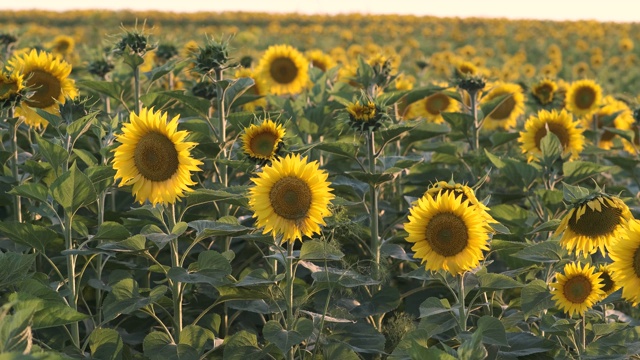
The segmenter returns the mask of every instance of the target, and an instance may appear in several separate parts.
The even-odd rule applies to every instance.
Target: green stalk
[[[177,281],[171,281],[174,316],[174,338],[179,341],[181,332],[183,327],[182,294],[182,283]],[[170,241],[171,257],[171,261],[172,267],[180,267],[179,247],[178,238],[176,238]],[[169,227],[169,231],[172,231],[176,224],[175,209],[175,204],[172,204],[170,208],[170,213],[168,217]]]
[[[460,327],[463,332],[467,330],[466,324],[467,322],[465,307],[465,296],[464,281],[464,277],[465,273],[462,273],[459,277],[459,297],[458,295],[460,305],[459,318]]]
[[[471,146],[473,150],[479,149],[479,141],[481,125],[478,120],[477,105],[477,94],[474,90],[473,92],[469,92],[470,98],[470,105],[471,115],[473,116],[474,122],[472,138],[472,142]]]
[[[378,189],[374,184],[370,184],[370,190],[371,204],[370,217],[371,249],[376,266],[380,264],[380,249],[378,217],[379,212],[378,207]],[[369,169],[369,174],[376,174],[375,161],[376,156],[375,151],[375,138],[373,130],[369,130],[368,135],[367,142]]]
[[[98,223],[98,228],[100,228],[104,221],[104,213],[106,197],[106,192],[103,191],[97,199]],[[101,289],[96,289],[96,309],[97,323],[100,324],[102,323],[102,308],[101,304],[102,300],[102,293]],[[97,279],[100,283],[102,282],[103,258],[103,254],[99,253],[97,256],[97,262],[96,275]]]
[[[134,69],[134,92],[135,108],[136,114],[140,114],[141,107],[140,106],[140,70],[139,66],[135,66]]]
[[[67,256],[67,274],[69,291],[68,298],[69,305],[72,309],[77,311],[77,301],[78,297],[76,283],[75,265],[76,263],[76,255],[69,253]],[[66,249],[70,251],[73,250],[72,227],[72,218],[65,210],[64,215],[64,231],[65,245]],[[79,325],[78,321],[71,324],[71,335],[73,344],[76,348],[80,348]]]
[[[586,349],[586,315],[584,314],[582,315],[581,328],[581,344],[582,348],[581,349],[581,353],[585,351]]]
[[[13,154],[11,164],[12,174],[14,179],[18,185],[20,185],[18,169],[18,156],[17,133],[21,121],[17,119],[12,128],[12,136],[11,140],[12,150]],[[14,195],[14,217],[17,222],[22,222],[21,197],[18,195]],[[14,108],[13,106],[9,108],[9,119],[13,119],[15,115]]]
[[[288,241],[287,248],[287,260],[286,275],[286,279],[287,289],[286,287],[287,305],[286,327],[289,331],[293,330],[294,321],[293,306],[293,283],[294,279],[293,272],[293,242]],[[287,360],[293,360],[295,354],[293,345],[289,350],[287,354]]]

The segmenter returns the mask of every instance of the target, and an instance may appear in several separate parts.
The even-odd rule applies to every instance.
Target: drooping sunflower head
[[[6,73],[0,70],[0,110],[6,106],[12,106],[16,104],[22,98],[25,87],[24,77],[21,73],[14,71],[10,73]]]
[[[580,122],[574,120],[571,114],[564,110],[559,112],[555,109],[550,111],[545,110],[541,110],[535,115],[530,116],[526,121],[524,127],[524,131],[521,131],[518,140],[521,144],[522,153],[527,155],[528,161],[532,161],[536,158],[536,154],[541,154],[541,140],[550,132],[557,136],[562,146],[563,151],[563,155],[571,154],[571,159],[577,159],[584,147],[585,139],[583,134],[584,130],[580,126]]]
[[[383,112],[372,100],[363,99],[362,104],[359,99],[354,102],[349,103],[346,108],[351,126],[356,129],[363,131],[368,130],[376,130],[381,125],[381,121],[383,118]]]
[[[16,109],[16,114],[25,117],[25,122],[29,125],[37,128],[45,126],[49,123],[30,108],[39,108],[52,113],[58,111],[58,103],[64,103],[66,98],[73,98],[77,96],[78,92],[75,86],[74,80],[69,78],[72,68],[66,61],[56,58],[52,54],[42,51],[31,50],[30,52],[13,58],[8,63],[11,69],[17,72],[23,76],[27,89],[32,92],[31,96],[23,101],[20,107]]]
[[[242,136],[243,150],[246,155],[253,160],[262,163],[272,160],[276,157],[278,152],[284,144],[283,139],[285,135],[285,130],[281,124],[276,124],[272,119],[268,119],[257,125],[253,124],[246,128]]]
[[[306,87],[309,80],[308,71],[309,64],[304,55],[290,45],[275,45],[268,48],[262,57],[256,70],[269,86],[270,92],[276,95],[291,94],[298,94]]]
[[[555,81],[546,78],[539,81],[532,86],[531,91],[534,98],[538,103],[542,105],[546,105],[552,102],[555,94],[558,89],[558,86]]]
[[[482,98],[480,103],[484,104],[492,100],[501,96],[506,96],[504,100],[489,114],[485,118],[483,128],[484,130],[509,129],[515,127],[518,117],[524,113],[524,95],[521,88],[518,84],[499,82],[494,84],[491,90]]]
[[[582,120],[584,127],[593,128],[594,124],[593,116],[596,120],[595,124],[601,132],[600,138],[598,142],[598,146],[603,149],[611,149],[614,144],[614,139],[618,138],[623,143],[624,149],[631,153],[635,152],[632,144],[625,139],[620,138],[617,134],[602,128],[608,127],[620,130],[631,130],[635,121],[633,117],[633,113],[627,104],[622,101],[616,99],[612,96],[605,96],[600,107],[590,116],[585,116]]]
[[[306,157],[302,158],[298,155],[290,154],[283,158],[275,158],[270,165],[264,166],[258,176],[252,179],[255,185],[249,191],[249,205],[254,214],[257,226],[264,228],[263,233],[270,233],[275,237],[282,234],[282,242],[294,242],[304,236],[310,236],[321,232],[320,225],[326,225],[323,218],[330,215],[329,203],[335,197],[331,192],[330,184],[327,180],[328,173],[320,169],[316,161],[308,162]]]
[[[265,96],[267,93],[267,86],[265,82],[256,72],[251,69],[247,68],[241,68],[236,71],[235,76],[237,78],[246,77],[250,78],[254,80],[254,85],[249,88],[246,93],[252,95],[256,96],[260,96],[260,98],[249,102],[242,105],[243,110],[254,112],[257,108],[263,108],[267,105],[267,101]]]
[[[599,249],[604,256],[606,250],[610,250],[612,245],[622,236],[625,224],[633,217],[628,207],[623,201],[616,197],[602,193],[594,193],[585,199],[574,204],[564,216],[554,234],[558,235],[562,234],[561,245],[571,253],[575,251],[577,255],[584,254],[593,254]]]
[[[485,220],[475,205],[469,205],[469,200],[461,201],[462,197],[454,192],[442,192],[434,197],[426,195],[419,199],[417,203],[410,208],[409,222],[403,225],[408,234],[406,240],[414,244],[411,249],[415,251],[414,258],[421,259],[427,269],[434,271],[444,270],[456,275],[477,267],[484,256],[482,250],[488,250],[489,230],[485,224]]]
[[[632,219],[627,224],[622,238],[609,248],[609,256],[613,261],[609,266],[613,276],[613,281],[618,285],[622,287],[622,297],[628,301],[632,302],[633,306],[637,306],[640,301],[640,221]]]
[[[556,282],[549,285],[552,289],[552,298],[555,302],[557,307],[562,310],[570,316],[575,314],[582,315],[604,296],[603,285],[598,273],[596,273],[593,266],[586,264],[582,267],[580,263],[569,263],[564,268],[564,274],[556,274]]]
[[[305,53],[307,59],[312,66],[319,69],[324,72],[332,68],[337,65],[336,61],[328,54],[324,53],[322,50],[316,49],[314,50],[310,50]]]
[[[584,79],[573,82],[568,89],[566,94],[565,103],[567,109],[577,116],[582,116],[589,115],[597,109],[602,99],[602,89],[595,81],[588,79]]]
[[[620,288],[620,285],[614,280],[610,264],[603,264],[598,267],[597,272],[603,286],[602,289],[605,294],[603,297],[609,296],[614,292]]]
[[[132,185],[132,191],[136,200],[141,204],[149,200],[153,205],[160,204],[172,204],[186,192],[191,191],[190,186],[197,184],[191,179],[191,171],[200,171],[201,161],[192,158],[190,152],[196,143],[183,141],[188,135],[188,131],[177,131],[179,115],[167,122],[167,113],[150,109],[143,108],[139,115],[133,112],[130,115],[130,122],[123,125],[122,133],[115,138],[120,144],[114,151],[113,167],[116,171],[115,179],[121,179],[119,186]]]

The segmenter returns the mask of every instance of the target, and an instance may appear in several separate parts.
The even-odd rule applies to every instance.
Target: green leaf
[[[408,122],[403,122],[399,124],[395,124],[390,126],[383,130],[379,131],[375,133],[381,138],[383,145],[401,136],[402,135],[407,133],[415,128],[424,121],[406,121]]]
[[[453,130],[458,131],[464,134],[468,134],[468,133],[471,128],[473,123],[474,123],[474,119],[472,115],[466,113],[454,112],[444,112],[440,114],[446,122],[450,124]]]
[[[96,166],[91,166],[86,169],[85,172],[87,176],[90,180],[94,187],[96,193],[101,193],[106,190],[114,184],[114,177],[116,172],[111,166],[103,165],[98,165]]]
[[[430,297],[423,301],[419,308],[420,315],[419,318],[422,318],[432,316],[438,314],[451,312],[452,310],[448,300],[446,299],[439,299],[434,297]]]
[[[562,221],[559,219],[552,219],[548,221],[541,224],[537,226],[530,232],[527,234],[536,234],[540,232],[546,232],[555,231],[560,223]]]
[[[104,81],[86,80],[82,80],[77,82],[78,87],[93,90],[101,94],[103,94],[115,99],[121,99],[124,91],[122,86],[119,82],[115,81]]]
[[[111,284],[111,292],[107,295],[103,306],[103,310],[105,321],[114,319],[121,314],[130,314],[161,299],[168,289],[165,285],[155,286],[149,293],[149,297],[144,297],[140,295],[137,282],[127,273],[123,271],[117,271],[111,274],[112,279]]]
[[[45,203],[47,202],[48,196],[48,189],[44,185],[37,183],[27,183],[20,185],[15,186],[7,193],[14,195],[16,195]]]
[[[248,360],[246,359],[258,360],[262,358],[261,354],[261,350],[258,346],[257,338],[255,334],[250,333],[245,330],[241,330],[225,338],[224,345],[223,360]]]
[[[247,78],[240,78],[234,81],[225,91],[225,108],[230,109],[239,97],[243,94],[250,88],[255,85],[255,81],[251,78],[245,77]]]
[[[44,119],[49,122],[50,125],[54,128],[59,128],[62,123],[63,123],[63,119],[57,114],[51,113],[43,109],[39,108],[32,108],[32,110],[35,110],[38,115]]]
[[[355,159],[355,155],[360,144],[353,142],[325,142],[321,143],[315,144],[312,147],[318,150],[329,153],[337,155],[346,157],[350,159]]]
[[[408,255],[403,247],[397,244],[395,244],[388,242],[382,244],[380,249],[381,255],[386,256],[397,259],[407,261],[414,261],[414,259]]]
[[[172,267],[168,272],[167,277],[172,280],[180,282],[193,284],[204,283],[208,284],[212,286],[220,286],[225,285],[230,283],[231,281],[225,277],[221,276],[221,272],[213,270],[205,270],[197,272],[190,273],[185,269],[181,267]]]
[[[147,249],[146,244],[146,237],[143,235],[135,235],[124,240],[116,242],[104,242],[98,245],[97,248],[102,250],[113,251],[118,251],[131,252],[129,251],[138,252]]]
[[[299,344],[311,335],[314,327],[312,321],[306,318],[298,318],[291,330],[285,330],[280,323],[280,322],[273,320],[268,321],[263,328],[263,332],[264,338],[274,344],[284,353],[294,346]]]
[[[506,334],[509,345],[509,348],[504,350],[499,351],[500,358],[514,358],[525,357],[529,355],[548,352],[556,347],[557,347],[556,342],[540,337],[536,336],[530,332],[510,332]]]
[[[236,200],[244,198],[243,194],[229,192],[222,190],[200,189],[195,190],[187,193],[186,197],[186,201],[187,207],[190,207],[205,204],[212,202],[219,201],[223,203],[232,203],[237,205],[237,202],[229,201],[230,200]]]
[[[484,152],[493,165],[500,169],[506,166],[508,164],[507,163],[497,156],[492,154],[488,149],[484,148]]]
[[[420,347],[416,344],[414,344],[415,349],[412,347],[412,355],[419,355],[417,356],[412,356],[412,359],[420,359],[441,360],[456,360],[456,357],[453,356],[435,347],[426,348]],[[423,350],[417,350],[421,348]]]
[[[334,244],[326,241],[312,240],[303,242],[302,246],[300,250],[300,259],[305,260],[339,260],[343,258],[344,254],[340,250],[336,248]]]
[[[195,112],[200,116],[207,118],[210,105],[208,100],[191,95],[185,94],[183,90],[170,91],[154,92],[143,95],[140,99],[146,107],[154,107],[160,109],[166,108],[177,104],[185,106]]]
[[[48,228],[38,225],[27,223],[21,223],[13,221],[0,222],[0,232],[13,241],[34,248],[39,251],[45,253],[47,246],[59,238],[58,233]]]
[[[348,288],[369,285],[376,285],[380,283],[379,281],[367,276],[358,273],[352,270],[348,270],[329,267],[320,267],[305,261],[301,261],[299,264],[307,268],[312,271],[311,275],[314,280],[321,283],[328,282]]]
[[[520,135],[519,133],[515,132],[495,132],[490,136],[490,140],[494,148],[501,145],[505,144],[517,139]]]
[[[575,184],[591,177],[598,174],[609,172],[616,167],[602,165],[591,162],[581,161],[568,161],[563,164],[564,182],[571,184]]]
[[[559,139],[553,132],[549,131],[540,141],[540,147],[542,154],[542,161],[550,167],[555,161],[561,157],[563,149],[561,143]]]
[[[58,172],[63,163],[68,159],[69,155],[65,148],[58,144],[51,142],[48,140],[39,136],[36,136],[36,140],[38,147],[38,152],[49,162],[56,173]]]
[[[492,273],[484,273],[478,276],[481,289],[485,291],[510,289],[523,287],[524,285],[508,276],[500,274]]]
[[[43,289],[44,285],[40,285],[42,288],[36,290],[37,294],[33,294],[21,288],[21,292],[13,293],[9,295],[9,301],[13,301],[17,302],[16,311],[25,310],[34,311],[33,322],[32,328],[35,330],[39,329],[55,327],[77,322],[86,319],[88,316],[77,311],[68,306],[55,291],[48,289]],[[50,301],[55,298],[58,301]]]
[[[92,359],[105,360],[120,360],[123,356],[123,342],[119,333],[115,330],[107,328],[99,328],[92,331],[89,340],[89,347],[91,351],[91,355]]]
[[[126,227],[119,223],[111,221],[106,221],[100,225],[96,234],[93,238],[93,240],[99,240],[120,241],[129,238],[131,235],[129,231]]]
[[[482,342],[486,344],[492,345],[509,346],[506,335],[506,331],[504,326],[500,320],[496,318],[491,316],[485,315],[480,318],[477,323],[477,327],[476,331],[482,331]]]
[[[458,360],[484,360],[488,354],[486,348],[482,345],[483,335],[483,328],[478,327],[474,332],[470,339],[465,340],[464,342],[457,350]]]
[[[525,285],[521,292],[521,306],[526,318],[527,317],[545,309],[553,308],[555,304],[551,298],[552,296],[545,282],[541,280],[537,279]]]
[[[54,200],[64,208],[67,213],[74,214],[80,208],[96,201],[97,195],[89,177],[80,171],[74,162],[71,168],[55,180],[51,186],[51,192]]]
[[[178,354],[178,348],[176,344],[172,342],[170,337],[165,332],[155,331],[150,333],[144,338],[143,345],[144,356],[152,360],[181,360],[181,358]]]
[[[567,253],[567,252],[560,244],[558,240],[549,240],[533,244],[511,255],[517,258],[533,262],[554,263],[562,260]]]
[[[175,69],[177,60],[175,59],[171,59],[165,63],[160,66],[153,68],[150,72],[146,73],[147,77],[149,78],[149,82],[152,83],[163,77],[165,75],[171,72]]]
[[[32,337],[31,324],[33,316],[33,309],[27,309],[16,311],[12,314],[8,314],[13,304],[8,303],[0,308],[0,353],[18,352],[23,353],[29,353],[32,347]]]
[[[197,242],[209,237],[220,236],[235,236],[245,234],[251,231],[253,229],[240,225],[235,225],[217,221],[203,220],[196,220],[188,223],[189,226],[197,231],[195,241]]]
[[[240,279],[235,285],[239,287],[242,286],[248,287],[251,286],[258,286],[268,284],[272,284],[276,282],[276,276],[272,275],[270,276],[265,269],[260,268],[254,269]]]
[[[563,183],[563,196],[564,200],[570,203],[575,203],[583,199],[589,195],[589,190],[585,188],[578,186],[573,186],[564,182]]]
[[[360,322],[356,323],[339,323],[333,324],[333,328],[327,337],[328,342],[334,342],[343,343],[350,347],[355,352],[360,353],[379,354],[384,353],[385,337],[369,324],[365,322]]]
[[[389,286],[383,286],[380,290],[376,292],[370,300],[363,301],[349,312],[353,315],[360,318],[365,318],[369,316],[384,314],[394,310],[401,304],[400,294],[397,288]]]
[[[387,182],[391,181],[396,178],[396,174],[390,173],[380,173],[372,174],[367,172],[359,171],[351,171],[346,174],[355,179],[366,183],[370,185],[375,186],[383,184]]]
[[[67,126],[66,131],[70,138],[72,144],[74,144],[81,135],[88,131],[93,124],[96,119],[97,112],[94,112],[75,120]]]
[[[97,166],[98,162],[98,161],[94,154],[86,150],[77,148],[73,148],[72,150],[73,154],[74,154],[88,166]]]
[[[424,87],[416,88],[411,90],[407,93],[406,100],[407,105],[439,92],[443,91],[446,88],[434,86],[426,86]]]
[[[480,109],[485,118],[490,116],[497,108],[513,96],[512,94],[505,94],[494,98],[481,104]]]
[[[199,326],[195,325],[186,325],[182,330],[180,334],[179,345],[187,345],[196,350],[199,356],[205,351],[205,346],[210,339],[212,343],[215,337],[213,333],[209,330]]]
[[[604,324],[592,324],[594,335],[597,336],[603,336],[608,335],[612,333],[620,331],[629,327],[629,323],[608,323]]]
[[[0,289],[6,289],[11,286],[20,282],[31,275],[33,263],[35,262],[36,254],[22,254],[14,252],[0,252]]]

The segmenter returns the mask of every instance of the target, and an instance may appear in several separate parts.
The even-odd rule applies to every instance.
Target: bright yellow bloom
[[[571,317],[575,314],[582,315],[605,295],[602,289],[603,285],[598,273],[596,273],[594,267],[587,264],[583,267],[578,263],[569,263],[564,268],[564,274],[556,274],[556,283],[550,284],[552,290],[552,298],[555,302],[557,307],[565,312]]]

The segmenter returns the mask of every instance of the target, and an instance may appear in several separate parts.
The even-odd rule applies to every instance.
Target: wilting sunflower
[[[610,295],[620,288],[620,285],[614,280],[610,264],[603,264],[598,267],[597,272],[598,275],[601,280],[603,285],[602,290],[605,294],[603,297],[609,296]]]
[[[460,110],[460,103],[443,92],[436,92],[417,101],[409,105],[404,116],[408,119],[416,119],[421,117],[426,119],[429,122],[439,123],[444,123],[444,120],[441,114],[443,112],[455,112]],[[438,86],[446,87],[446,84],[435,84]]]
[[[270,92],[276,95],[289,94],[296,94],[302,91],[306,86],[309,80],[308,71],[308,60],[297,50],[289,45],[275,45],[268,48],[261,59],[256,70],[269,86]]]
[[[315,68],[317,68],[325,72],[330,69],[337,65],[336,61],[329,55],[325,53],[321,50],[316,49],[314,50],[310,50],[305,53],[307,59],[311,64]]]
[[[166,204],[172,204],[186,192],[192,190],[188,187],[197,184],[191,180],[191,171],[200,171],[199,166],[202,162],[191,157],[190,150],[197,144],[192,142],[184,142],[189,132],[177,130],[179,115],[167,122],[167,113],[159,111],[155,112],[151,109],[143,108],[138,115],[131,111],[130,122],[123,125],[122,133],[115,138],[121,143],[114,151],[113,167],[116,171],[115,178],[121,178],[119,186],[132,185],[132,191],[137,201],[141,204],[148,200],[154,205],[159,203]]]
[[[588,115],[595,111],[599,105],[602,98],[602,91],[600,86],[595,81],[587,79],[572,82],[568,89],[565,100],[566,108],[577,116],[583,116]]]
[[[58,102],[64,103],[66,98],[72,98],[76,97],[78,92],[74,84],[74,80],[68,78],[72,68],[66,61],[55,58],[51,53],[33,50],[28,53],[14,58],[8,62],[9,66],[14,70],[20,73],[24,78],[26,87],[33,92],[31,96],[20,104],[22,105],[16,109],[16,114],[25,118],[25,122],[32,127],[39,128],[48,124],[46,120],[37,114],[32,108],[39,108],[51,113],[58,112]]]
[[[587,264],[583,267],[578,263],[569,263],[564,268],[564,274],[556,274],[556,282],[549,285],[552,289],[552,298],[555,302],[557,307],[562,310],[570,316],[575,314],[582,315],[604,296],[603,285],[598,273],[594,272],[595,268]]]
[[[640,301],[640,221],[634,219],[630,220],[625,228],[624,236],[612,246],[609,249],[609,255],[613,262],[608,266],[612,273],[614,282],[622,287],[622,294],[623,298],[633,303],[633,306],[637,306]]]
[[[631,130],[634,123],[633,112],[626,103],[616,99],[612,96],[605,96],[601,105],[593,114],[582,119],[584,127],[593,129],[594,126],[593,117],[596,116],[596,125],[598,129],[605,127],[609,127],[621,130]],[[618,137],[617,134],[607,130],[603,130],[597,145],[603,149],[612,149],[614,138]],[[635,152],[634,151],[633,145],[625,139],[621,139],[625,150],[631,153]],[[612,115],[616,117],[611,119]]]
[[[594,253],[599,249],[604,256],[605,248],[609,251],[612,244],[623,235],[625,223],[632,218],[629,208],[619,198],[600,193],[591,196],[583,201],[576,204],[567,212],[556,230],[555,235],[562,234],[561,245],[571,253],[575,251],[579,256],[582,251],[585,255]]]
[[[529,161],[535,160],[535,154],[541,154],[541,140],[549,131],[558,137],[563,149],[563,155],[571,154],[571,159],[577,159],[584,147],[585,139],[583,134],[584,129],[580,128],[580,122],[574,120],[571,114],[564,110],[559,112],[555,109],[550,112],[546,110],[541,110],[535,115],[530,116],[526,121],[524,127],[524,131],[521,131],[518,140],[521,144],[522,153],[527,155]]]
[[[478,200],[473,189],[469,186],[458,183],[438,181],[427,190],[424,195],[434,198],[441,194],[446,194],[453,193],[456,197],[460,196],[460,202],[463,203],[468,200],[468,206],[473,206],[476,211],[479,211],[487,223],[498,223],[488,212],[490,210],[488,207]]]
[[[269,118],[258,125],[252,124],[249,128],[245,128],[244,134],[242,135],[243,149],[244,153],[252,159],[261,162],[271,160],[275,158],[279,149],[283,146],[283,139],[285,135],[285,131],[281,124],[277,124]]]
[[[316,233],[320,233],[320,225],[325,225],[323,218],[330,214],[329,203],[335,197],[331,192],[330,184],[327,180],[328,173],[320,169],[317,161],[307,162],[307,157],[302,158],[298,155],[289,154],[285,157],[273,160],[270,165],[263,167],[257,178],[251,179],[256,185],[250,189],[249,205],[254,214],[258,227],[264,227],[263,233],[271,233],[275,236],[283,234],[282,242],[288,241],[292,242],[305,236],[310,236]]]
[[[532,94],[536,101],[543,105],[549,104],[553,101],[554,95],[558,89],[556,82],[550,79],[543,79],[534,84],[531,89]]]
[[[496,82],[489,92],[481,99],[480,103],[484,104],[498,97],[506,95],[506,98],[489,114],[485,118],[483,126],[483,130],[510,129],[515,127],[518,117],[524,113],[524,96],[521,87],[517,84],[512,83]]]
[[[444,270],[456,275],[477,267],[483,256],[482,250],[488,250],[489,233],[483,217],[480,212],[476,210],[474,205],[469,205],[469,200],[461,201],[462,196],[453,192],[441,193],[434,197],[426,195],[419,199],[417,203],[410,208],[409,222],[403,225],[408,234],[406,240],[414,244],[411,249],[415,251],[414,258],[422,259],[426,269],[435,271]]]
[[[254,85],[249,88],[246,93],[253,95],[262,96],[262,97],[242,105],[242,108],[247,111],[253,112],[257,108],[262,108],[266,107],[267,103],[265,95],[267,94],[267,86],[264,80],[259,76],[252,70],[247,68],[242,68],[237,70],[235,74],[236,78],[246,77],[254,79]]]

